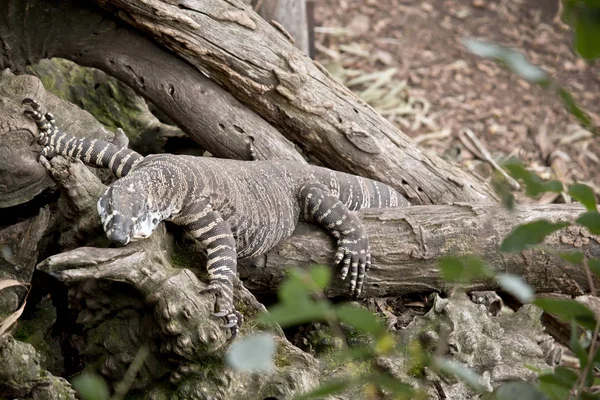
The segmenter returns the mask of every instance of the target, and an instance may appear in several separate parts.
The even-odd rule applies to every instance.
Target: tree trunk
[[[282,28],[293,38],[295,46],[305,54],[309,54],[309,35],[307,17],[307,4],[306,0],[253,0],[254,9],[263,19],[272,24],[278,29]]]
[[[585,209],[578,205],[519,206],[512,213],[499,204],[462,204],[442,206],[424,206],[364,211],[360,214],[370,240],[373,264],[366,277],[362,297],[396,296],[416,292],[442,291],[452,286],[441,278],[437,263],[439,257],[469,253],[480,254],[487,265],[496,271],[520,275],[538,292],[550,292],[579,295],[590,291],[584,267],[569,264],[556,255],[558,252],[581,251],[591,258],[600,258],[600,238],[578,227],[570,227],[549,236],[542,248],[515,253],[502,253],[499,249],[501,241],[516,225],[540,219],[555,221],[574,221]],[[306,268],[314,264],[333,265],[334,241],[315,225],[301,224],[293,236],[261,258],[241,261],[239,271],[246,287],[255,292],[274,292],[290,269],[295,267]],[[495,280],[478,280],[465,285],[466,290],[498,290]],[[328,292],[329,296],[347,295],[349,286],[336,277]]]
[[[182,0],[175,3],[157,0],[95,0],[98,4],[133,26],[148,34],[199,69],[205,71],[244,104],[271,123],[313,158],[330,167],[379,180],[393,186],[414,204],[433,204],[457,201],[490,201],[496,198],[492,190],[482,180],[443,160],[419,150],[411,140],[342,85],[335,81],[321,65],[311,60],[294,47],[287,36],[270,25],[242,3],[223,0],[207,0],[201,2]]]
[[[0,0],[0,37],[5,46],[0,46],[0,67],[22,72],[25,66],[34,63],[43,58],[60,57],[69,59],[81,65],[98,68],[126,83],[138,93],[153,103],[200,145],[216,156],[225,158],[250,159],[248,145],[252,140],[258,159],[284,159],[304,162],[303,158],[289,141],[283,137],[273,126],[245,107],[224,89],[173,53],[166,50],[153,41],[94,6],[76,1],[53,2],[42,0],[23,2],[19,0]]]

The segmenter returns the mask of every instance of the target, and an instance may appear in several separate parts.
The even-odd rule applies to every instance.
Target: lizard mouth
[[[131,241],[135,241],[148,238],[150,235],[151,234],[141,233],[137,233],[132,237]]]

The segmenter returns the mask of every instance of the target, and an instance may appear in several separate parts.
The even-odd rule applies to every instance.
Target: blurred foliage
[[[562,0],[563,8],[563,12],[562,19],[573,28],[575,37],[574,44],[575,49],[580,56],[586,59],[592,60],[600,57],[600,1],[596,0]]]

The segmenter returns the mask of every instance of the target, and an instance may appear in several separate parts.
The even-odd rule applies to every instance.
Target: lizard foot
[[[367,237],[363,235],[356,237],[343,236],[338,241],[338,248],[335,257],[336,264],[341,264],[342,268],[341,275],[341,279],[345,280],[350,271],[350,292],[356,296],[360,295],[364,282],[366,271],[368,271],[371,265],[371,259],[370,248]]]
[[[231,295],[227,295],[231,293],[231,289],[227,287],[224,287],[218,283],[212,283],[200,293],[213,293],[216,297],[216,302],[215,307],[217,311],[212,314],[215,317],[225,319],[225,323],[222,327],[231,329],[232,336],[231,339],[235,338],[239,332],[239,328],[243,322],[243,315],[235,309]]]
[[[50,113],[42,114],[41,106],[40,103],[33,99],[29,98],[25,98],[22,102],[23,105],[27,105],[31,107],[31,110],[24,110],[24,114],[34,120],[34,121],[38,127],[39,131],[36,139],[39,144],[43,146],[40,156],[40,160],[43,164],[47,163],[47,157],[51,157],[53,154],[53,149],[51,145],[51,141],[52,135],[56,133],[58,130],[54,116]]]
[[[40,103],[33,99],[29,98],[25,98],[22,102],[23,105],[27,105],[31,107],[31,110],[24,110],[24,114],[34,120],[40,131],[38,138],[38,143],[44,145],[47,138],[52,128],[52,125],[41,112],[41,107]]]

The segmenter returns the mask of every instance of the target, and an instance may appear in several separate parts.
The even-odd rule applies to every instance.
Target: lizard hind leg
[[[344,281],[350,271],[350,292],[358,296],[362,290],[366,272],[369,268],[371,263],[370,248],[363,224],[355,214],[350,212],[346,206],[334,195],[330,192],[327,186],[317,183],[308,183],[301,188],[299,193],[302,216],[305,220],[315,222],[322,226],[333,236],[337,239],[337,251],[335,257],[336,264],[342,264],[341,277]]]

